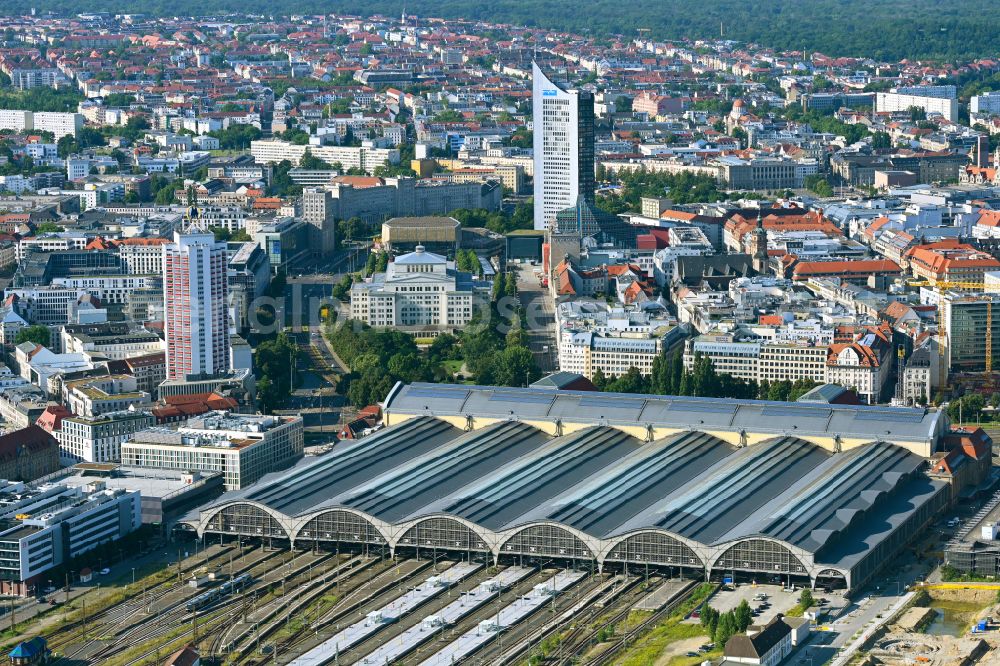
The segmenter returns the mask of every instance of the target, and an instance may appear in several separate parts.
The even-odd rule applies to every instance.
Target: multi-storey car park
[[[852,590],[864,584],[950,501],[948,482],[926,475],[926,459],[942,446],[949,427],[945,413],[922,409],[791,403],[422,384],[398,385],[385,400],[385,429],[296,468],[220,498],[183,521],[200,536],[210,533],[284,540],[297,547],[320,545],[416,556],[456,554],[462,558],[544,562],[553,560],[603,570],[639,565],[700,577],[775,578]]]

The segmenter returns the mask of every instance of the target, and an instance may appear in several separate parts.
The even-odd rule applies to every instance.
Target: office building
[[[59,442],[61,456],[80,462],[100,463],[115,462],[121,460],[121,444],[129,439],[134,433],[154,426],[156,421],[151,413],[144,411],[127,410],[107,413],[96,416],[83,416],[75,415],[62,418],[59,426],[53,433]]]
[[[213,234],[187,234],[175,233],[174,243],[164,246],[164,322],[168,379],[183,379],[190,375],[214,375],[228,371],[229,341],[227,302],[226,245],[215,241]]]
[[[308,187],[303,190],[302,197],[302,217],[309,225],[309,244],[311,252],[320,256],[326,256],[333,252],[336,246],[336,220],[332,195],[328,190],[317,187]]]
[[[107,490],[122,490],[126,492],[139,492],[141,499],[141,520],[143,524],[161,526],[173,516],[182,515],[191,509],[219,496],[223,491],[222,474],[191,471],[134,468],[111,462],[105,463],[94,463],[80,462],[71,467],[72,475],[60,476],[59,483],[71,487],[88,486],[96,482],[103,483]]]
[[[1000,294],[992,293],[975,293],[959,291],[942,292],[938,306],[940,310],[940,323],[947,340],[947,362],[952,372],[981,372],[986,370],[986,339],[991,340],[991,352],[994,369],[1000,368]]]
[[[796,339],[790,336],[780,335],[768,339],[746,331],[724,334],[706,334],[687,342],[684,354],[684,363],[688,370],[693,369],[695,356],[700,355],[709,358],[717,372],[748,381],[765,382],[808,380],[820,382],[826,381],[828,346],[832,339],[832,331],[822,331],[815,339]]]
[[[595,180],[594,149],[594,95],[589,91],[563,88],[547,77],[537,63],[533,63],[534,189],[534,224],[536,229],[547,229],[559,212],[576,205],[579,196],[592,204],[594,200]]]
[[[48,432],[33,422],[29,425],[0,435],[0,479],[31,481],[53,473],[60,468],[58,441]]]
[[[940,282],[956,283],[942,286],[949,288],[978,290],[983,282],[985,273],[1000,270],[1000,261],[988,253],[977,249],[973,246],[955,239],[946,239],[936,242],[917,245],[910,248],[906,253],[910,269],[915,277],[929,281],[933,284]]]
[[[48,406],[48,396],[45,391],[21,377],[13,377],[6,374],[0,381],[0,417],[10,428],[21,429],[29,428],[42,414]],[[4,474],[0,473],[0,478],[4,478]]]
[[[121,444],[121,462],[128,466],[207,472],[223,472],[226,490],[235,490],[252,484],[267,474],[286,468],[302,457],[304,442],[303,422],[301,416],[277,416],[245,415],[222,411],[218,411],[187,420],[179,428],[154,427],[135,433],[130,440]]]
[[[316,228],[302,219],[287,217],[285,218],[272,218],[271,222],[264,224],[255,230],[252,236],[257,245],[265,250],[271,268],[275,271],[286,269],[307,258],[311,252],[312,245],[311,240]]]
[[[95,417],[103,414],[131,409],[149,409],[152,402],[150,393],[138,390],[136,377],[126,374],[120,375],[106,375],[64,380],[62,388],[63,403],[75,414],[82,416]]]
[[[633,367],[646,377],[651,374],[654,360],[664,352],[681,343],[685,336],[685,330],[675,325],[662,309],[649,309],[616,307],[612,308],[590,301],[569,301],[559,304],[557,312],[558,346],[559,369],[563,371],[575,373],[592,379],[599,370],[605,377],[616,377],[626,374]]]
[[[65,324],[60,331],[61,349],[67,353],[95,352],[104,355],[110,360],[118,361],[140,356],[164,352],[164,342],[158,335],[131,322],[103,322],[91,324]]]
[[[119,240],[114,242],[119,254],[124,272],[135,275],[163,275],[163,246],[169,243],[169,239],[161,238],[130,238]]]
[[[9,481],[0,485],[0,520],[7,526],[0,535],[0,592],[25,596],[38,593],[40,589],[60,581],[46,580],[46,573],[107,542],[118,540],[141,526],[140,492],[108,489],[99,480],[85,486],[72,487],[60,484],[48,484],[35,487]]]

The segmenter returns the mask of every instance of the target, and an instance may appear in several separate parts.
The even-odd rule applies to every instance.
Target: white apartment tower
[[[537,64],[533,62],[534,201],[534,229],[547,229],[558,212],[576,205],[578,197],[582,196],[592,204],[594,199],[595,182],[594,159],[594,101],[591,91],[564,89],[549,79]]]
[[[164,246],[163,264],[164,320],[168,380],[182,380],[189,375],[214,375],[229,370],[229,334],[227,316],[227,273],[226,244],[215,241],[213,234],[193,233],[187,234],[175,233],[174,243]]]

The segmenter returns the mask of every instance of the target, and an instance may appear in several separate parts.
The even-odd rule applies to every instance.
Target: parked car
[[[103,576],[108,575],[112,572],[109,568],[102,568],[99,572],[99,574]]]

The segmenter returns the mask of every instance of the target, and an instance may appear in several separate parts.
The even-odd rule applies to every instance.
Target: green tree
[[[525,347],[517,346],[504,349],[495,355],[492,362],[492,383],[501,386],[524,386],[538,379],[540,374],[531,351]]]
[[[815,600],[810,588],[803,588],[800,594],[799,601],[799,605],[801,609],[805,610],[815,605]]]
[[[15,344],[18,345],[24,342],[33,342],[40,345],[47,346],[50,344],[51,333],[48,327],[36,324],[23,328],[16,333],[15,340]]]
[[[731,636],[739,632],[738,625],[733,611],[728,611],[721,614],[713,637],[714,641],[717,646],[724,646]]]
[[[40,235],[63,232],[66,229],[62,226],[50,221],[46,221],[35,228],[35,234]]]
[[[876,150],[889,150],[892,146],[891,136],[885,132],[879,131],[872,134],[872,148]]]
[[[739,632],[745,632],[752,622],[753,617],[751,609],[746,599],[742,599],[740,603],[734,610],[734,617],[736,621],[736,626]]]
[[[254,356],[254,363],[259,379],[257,395],[261,410],[265,413],[270,413],[281,406],[292,390],[294,360],[297,353],[296,345],[282,331],[272,340],[264,341],[257,346]]]
[[[833,196],[834,192],[827,180],[822,175],[814,174],[806,177],[804,181],[805,187],[819,196],[824,198]]]
[[[314,156],[309,149],[306,149],[301,159],[300,158],[299,168],[313,170],[328,170],[332,167],[328,163],[321,159]]]

